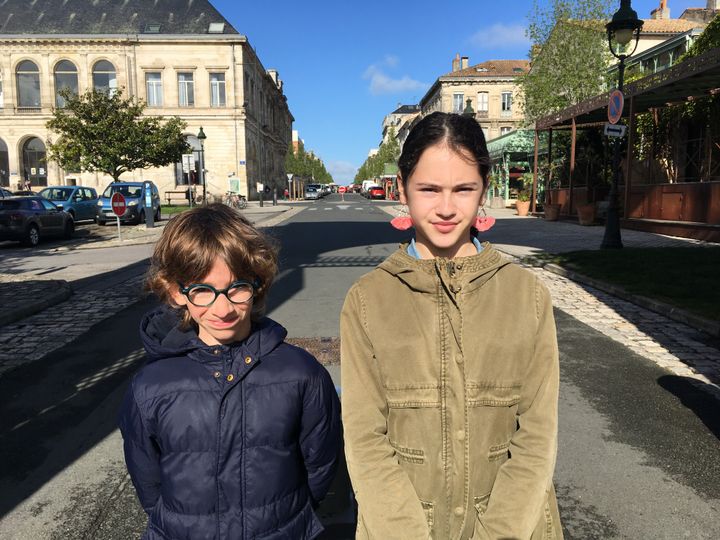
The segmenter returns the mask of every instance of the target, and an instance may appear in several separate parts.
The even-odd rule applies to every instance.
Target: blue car
[[[92,188],[80,186],[54,186],[43,189],[39,192],[39,196],[51,201],[60,209],[70,214],[74,221],[89,220],[95,219],[97,202],[98,198],[96,190]]]
[[[99,225],[103,225],[108,221],[115,221],[116,217],[111,208],[111,198],[113,194],[120,193],[124,196],[127,207],[125,214],[120,218],[121,222],[126,222],[138,224],[145,222],[145,216],[147,211],[152,211],[154,216],[154,221],[160,221],[161,216],[160,199],[159,192],[154,183],[150,182],[152,208],[146,208],[146,203],[143,191],[144,182],[114,182],[107,187],[98,200],[96,206],[96,221]]]

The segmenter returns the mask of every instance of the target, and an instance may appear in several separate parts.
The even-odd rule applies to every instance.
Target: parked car
[[[155,221],[160,221],[161,215],[160,198],[158,190],[154,183],[150,182],[152,193],[152,208],[148,209],[145,205],[145,199],[143,191],[144,182],[114,182],[107,187],[98,200],[96,204],[96,221],[99,225],[103,225],[109,220],[115,221],[116,217],[111,208],[111,198],[114,193],[120,193],[124,196],[127,207],[126,213],[120,218],[121,222],[129,222],[137,224],[141,223],[145,221],[145,211],[153,211]]]
[[[316,188],[309,185],[310,186],[307,186],[305,190],[305,194],[304,198],[307,200],[316,200],[320,198],[321,196],[320,191]]]
[[[13,197],[14,196],[37,196],[37,193],[31,190],[24,189],[22,190],[16,190],[12,192]]]
[[[10,191],[4,188],[1,188],[0,186],[0,199],[11,197],[13,196],[13,193]]]
[[[368,198],[371,199],[385,199],[385,190],[381,187],[377,186],[373,186],[368,189]]]
[[[53,202],[57,206],[70,214],[75,221],[86,220],[93,220],[96,216],[96,209],[98,197],[95,189],[81,186],[52,186],[39,191],[39,195]]]
[[[16,196],[16,197],[0,199],[0,240],[9,240],[20,241],[25,245],[33,247],[39,244],[40,240],[47,236],[62,236],[66,238],[72,237],[74,230],[74,222],[70,214],[60,209],[50,201],[38,196]]]

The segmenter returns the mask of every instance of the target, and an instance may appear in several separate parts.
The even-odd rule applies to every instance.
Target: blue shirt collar
[[[409,255],[416,259],[420,259],[422,258],[419,253],[416,246],[414,237],[409,244],[406,251],[408,255]],[[479,254],[482,250],[482,246],[480,242],[477,238],[473,236],[472,241],[476,248]]]

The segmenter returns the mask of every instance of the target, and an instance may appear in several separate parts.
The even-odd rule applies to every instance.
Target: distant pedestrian
[[[409,134],[400,157],[398,181],[401,201],[408,206],[409,215],[392,220],[399,229],[414,227],[414,238],[350,288],[341,316],[341,367],[346,458],[358,505],[357,539],[391,540],[420,539],[560,539],[563,535],[552,481],[557,445],[558,360],[555,326],[549,292],[534,274],[506,261],[488,242],[480,244],[475,235],[493,225],[494,220],[479,214],[488,186],[489,156],[481,127],[475,120],[454,114],[434,113],[421,120]]]
[[[327,492],[337,466],[341,442],[338,399],[330,376],[310,353],[284,342],[287,332],[280,324],[262,316],[265,299],[277,269],[277,252],[268,239],[236,211],[219,203],[181,213],[168,223],[155,249],[147,285],[166,305],[149,313],[142,321],[141,332],[147,354],[147,363],[131,381],[121,410],[119,424],[124,440],[125,461],[140,501],[150,519],[143,539],[314,539],[324,530],[313,510]]]

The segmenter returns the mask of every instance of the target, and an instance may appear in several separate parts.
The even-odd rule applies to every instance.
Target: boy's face
[[[204,307],[199,307],[189,302],[186,296],[176,289],[173,293],[173,298],[177,304],[186,306],[192,318],[198,325],[198,335],[201,341],[209,345],[227,344],[242,340],[249,335],[251,327],[251,311],[254,299],[242,304],[235,304],[229,301],[226,295],[220,294],[211,305]],[[223,260],[217,257],[210,271],[201,282],[217,289],[225,289],[237,279]],[[192,285],[191,283],[182,283],[186,287]]]

